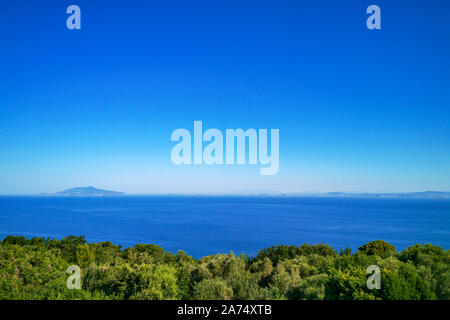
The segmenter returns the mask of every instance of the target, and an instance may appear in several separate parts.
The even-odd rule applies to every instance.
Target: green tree
[[[233,290],[227,285],[225,281],[217,278],[212,279],[207,279],[203,280],[197,284],[194,290],[194,299],[205,300],[230,300],[233,296]]]
[[[385,257],[396,254],[396,250],[394,246],[382,240],[375,240],[377,241],[372,241],[358,248],[358,251],[363,253],[367,255],[376,255],[381,257]]]

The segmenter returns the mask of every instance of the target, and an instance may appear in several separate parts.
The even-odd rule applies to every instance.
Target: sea
[[[175,253],[182,250],[196,258],[218,253],[228,253],[254,255],[261,249],[280,244],[290,245],[326,243],[338,250],[348,247],[355,251],[360,246],[370,241],[381,239],[393,244],[399,251],[412,245],[430,243],[450,250],[450,199],[397,199],[310,197],[236,196],[144,196],[98,197],[0,196],[0,240],[9,235],[22,235],[28,238],[39,237],[60,239],[69,235],[84,235],[88,243],[109,241],[126,248],[142,243],[159,245],[167,251]]]

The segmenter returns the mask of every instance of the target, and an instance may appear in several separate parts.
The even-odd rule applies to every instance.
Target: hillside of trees
[[[236,256],[232,253],[211,255],[197,260],[181,251],[175,255],[154,244],[141,244],[124,249],[109,242],[87,243],[84,237],[69,236],[61,240],[38,238],[27,239],[22,236],[8,236],[0,242],[0,299],[318,299],[362,299],[366,300],[381,299],[395,300],[400,299],[450,299],[450,251],[430,244],[412,246],[398,253],[391,244],[380,240],[369,242],[353,253],[348,249],[337,252],[331,247],[323,244],[292,246],[275,246],[260,250],[256,257]],[[366,270],[369,265],[378,265],[381,270],[381,289],[368,289],[366,283],[368,276]],[[81,267],[81,289],[68,289],[67,284],[68,274],[67,269],[71,264]]]

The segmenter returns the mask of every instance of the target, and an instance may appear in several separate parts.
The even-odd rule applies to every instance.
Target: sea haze
[[[2,196],[0,200],[0,238],[10,235],[23,235],[27,237],[50,237],[59,239],[68,235],[85,235],[88,242],[110,241],[126,247],[141,243],[154,243],[175,254],[180,249],[197,258],[221,252],[243,253],[253,255],[260,249],[276,244],[328,243],[338,250],[347,246],[355,250],[368,241],[382,239],[391,243],[399,250],[418,243],[430,243],[441,246],[446,249],[450,249],[450,199],[392,199],[279,197],[209,197],[159,196],[89,197],[18,197]]]

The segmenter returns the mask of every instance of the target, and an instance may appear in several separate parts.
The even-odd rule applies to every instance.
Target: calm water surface
[[[43,237],[60,238],[70,235],[85,235],[88,242],[111,241],[126,247],[141,243],[153,243],[175,253],[180,249],[197,258],[203,256],[220,252],[246,253],[253,256],[260,249],[276,244],[327,243],[338,249],[348,246],[353,249],[371,240],[382,239],[394,245],[400,250],[417,243],[431,243],[450,249],[450,200],[401,199],[316,198],[254,197],[177,197],[137,196],[133,197],[87,198],[40,197],[0,197],[0,239],[10,234],[31,237]]]

